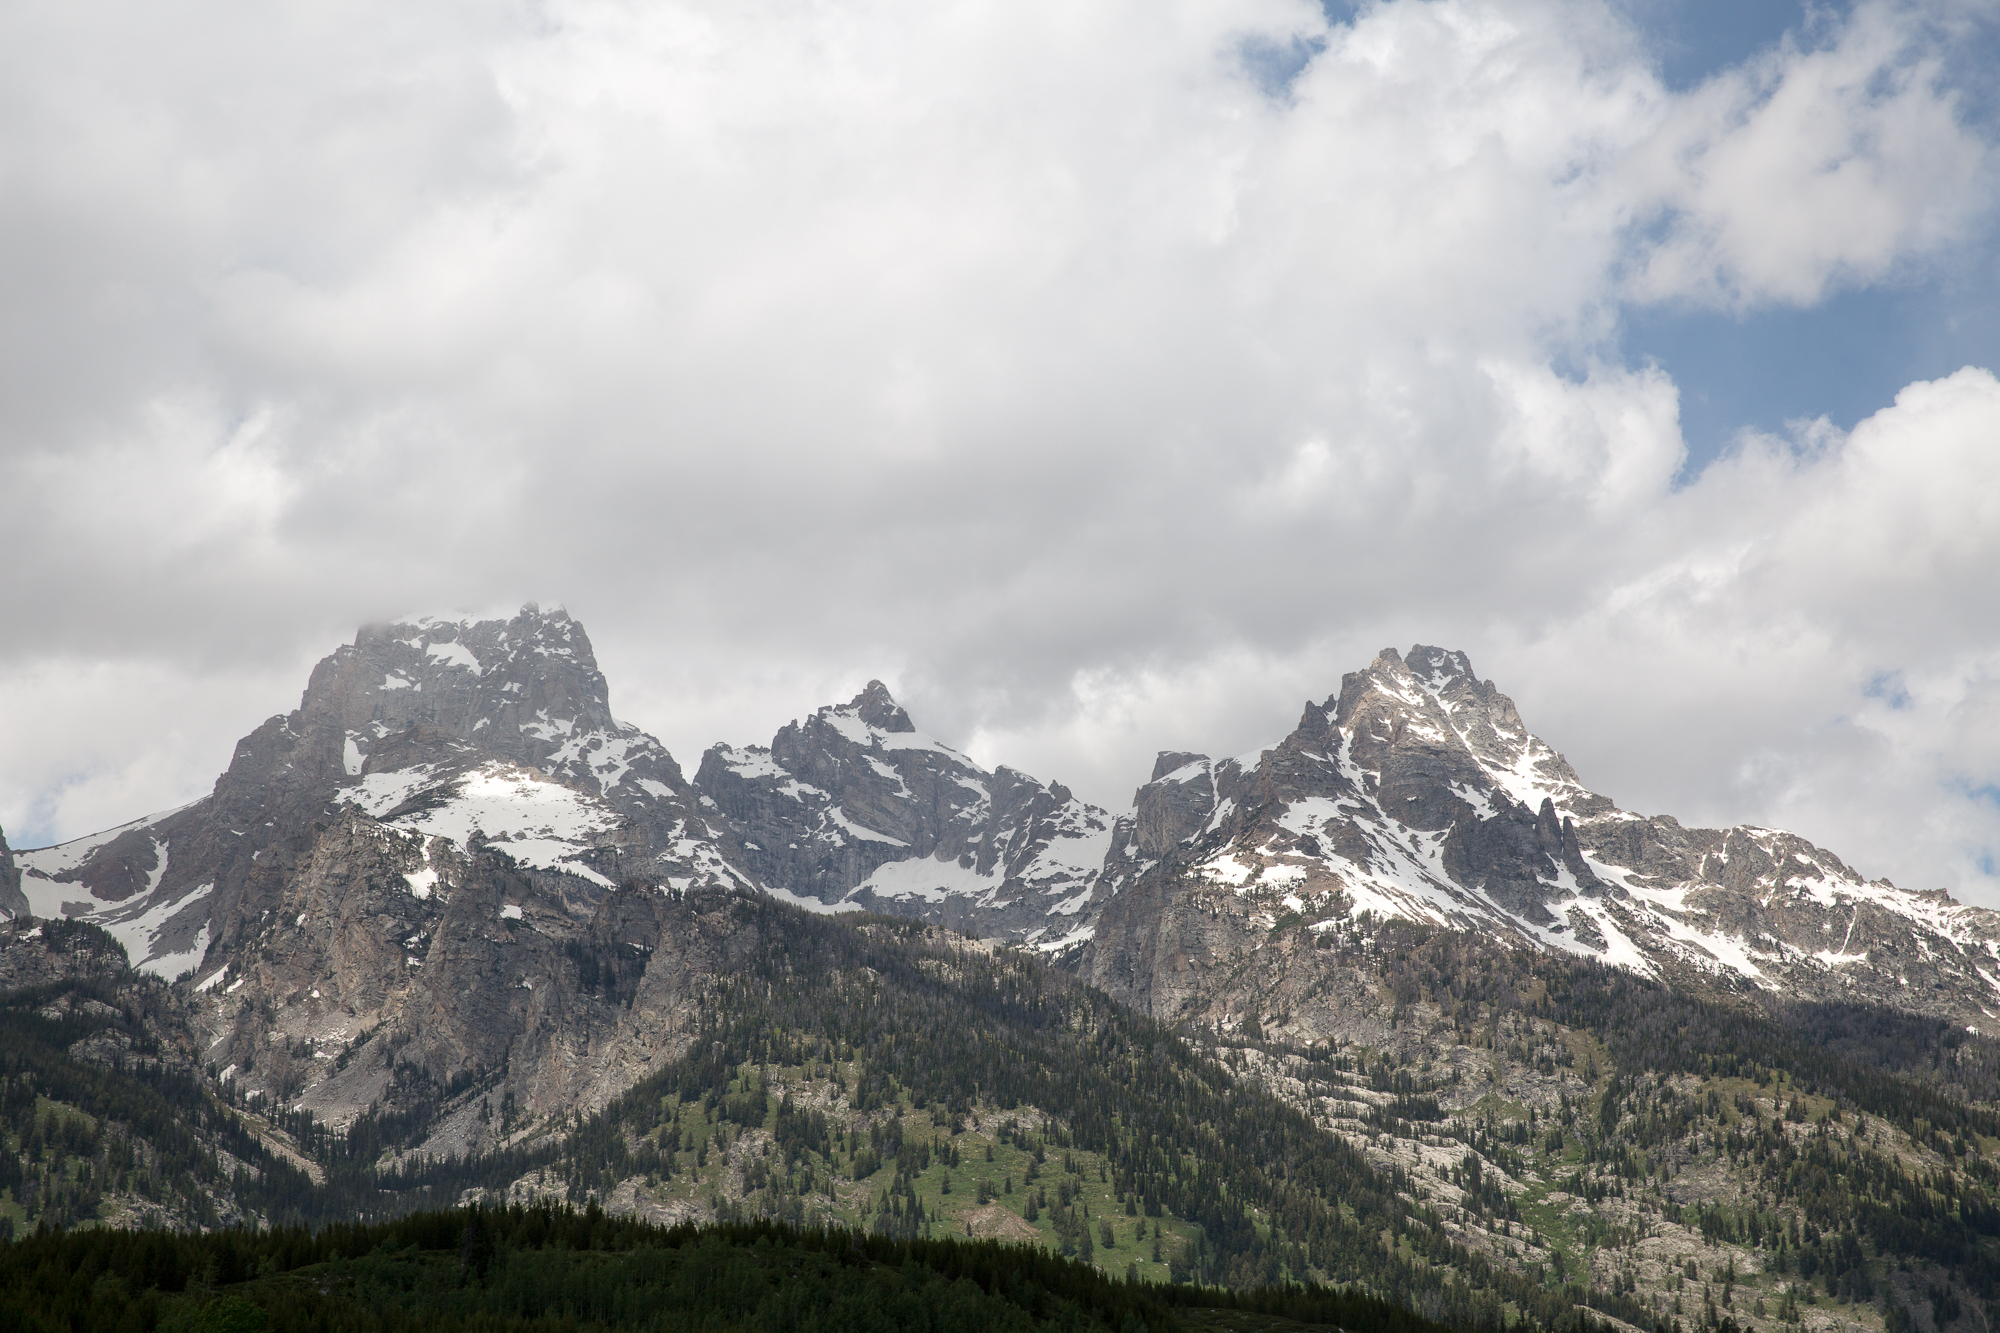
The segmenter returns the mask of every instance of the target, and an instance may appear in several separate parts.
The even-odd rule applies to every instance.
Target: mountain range
[[[424,849],[409,878],[405,962],[421,963],[431,885],[474,845],[502,853],[515,872],[579,913],[630,879],[671,889],[732,884],[816,911],[878,910],[1080,959],[1084,975],[1131,1002],[1180,1006],[1188,969],[1286,920],[1316,934],[1391,918],[1483,932],[1512,944],[1597,958],[1651,975],[1825,999],[1865,999],[1981,1026],[2000,1009],[2000,914],[1862,877],[1832,853],[1777,829],[1686,829],[1670,816],[1636,816],[1591,790],[1462,654],[1429,647],[1384,651],[1275,744],[1233,759],[1164,752],[1127,811],[1115,815],[1005,765],[990,771],[918,728],[879,681],[780,730],[767,745],[714,745],[690,781],[660,742],[611,715],[607,685],[580,623],[530,606],[510,621],[423,621],[367,628],[315,668],[299,707],[245,736],[209,797],[59,846],[15,853],[0,899],[12,913],[91,920],[120,937],[141,969],[167,977],[199,969],[204,985],[262,929],[323,840],[360,825]]]
[[[61,846],[0,852],[0,1025],[36,1072],[0,1172],[0,1216],[205,1225],[480,1199],[591,1198],[656,1221],[754,1216],[1034,1239],[1088,1256],[1098,1220],[1143,1277],[1351,1279],[1450,1323],[1584,1306],[1663,1331],[1680,1319],[1933,1332],[2000,1308],[2000,1171],[1988,1159],[2000,1093],[2000,914],[1863,877],[1831,853],[1777,829],[1692,829],[1595,794],[1461,653],[1423,646],[1378,654],[1274,744],[1231,759],[1168,751],[1122,813],[1005,766],[990,770],[921,730],[879,681],[752,744],[712,746],[689,778],[658,740],[617,719],[582,625],[530,605],[508,621],[425,620],[366,628],[314,668],[299,706],[245,736],[207,797]],[[69,1105],[126,1145],[29,1178],[46,1104]],[[82,1110],[119,1078],[142,1078],[187,1131],[169,1153],[143,1113]],[[1915,1243],[1866,1208],[1908,1226],[1946,1206],[1968,1239]],[[1797,1172],[1817,1152],[1847,1195],[1811,1194]],[[1029,1189],[1060,1150],[1062,1189]],[[16,1092],[0,1074],[0,1140]]]

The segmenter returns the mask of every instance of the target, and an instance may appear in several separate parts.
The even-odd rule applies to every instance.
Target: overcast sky
[[[1595,788],[1640,811],[1795,828],[1870,873],[2000,906],[2000,277],[1996,3],[1592,3],[1563,0],[1095,0],[805,0],[203,4],[15,2],[0,13],[0,821],[16,846],[64,839],[199,796],[257,721],[295,706],[309,666],[369,619],[562,603],[588,626],[621,715],[662,736],[689,771],[711,741],[750,741],[879,675],[938,737],[1122,807],[1161,747],[1237,753],[1274,740],[1385,645],[1463,647]]]

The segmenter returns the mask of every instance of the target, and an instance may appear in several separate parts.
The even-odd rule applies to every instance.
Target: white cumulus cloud
[[[1909,390],[1847,436],[1823,424],[1745,445],[1686,485],[1676,382],[1617,351],[1620,320],[1635,308],[1802,306],[1963,251],[1992,221],[1992,149],[1948,56],[1980,7],[1859,3],[1682,92],[1662,83],[1645,32],[1591,0],[1385,0],[1341,24],[1294,0],[952,3],[305,5],[251,13],[181,1],[0,14],[0,349],[0,530],[8,534],[0,697],[0,819],[17,839],[65,836],[198,794],[250,724],[293,703],[308,665],[361,621],[406,610],[563,602],[591,628],[621,712],[661,734],[687,763],[713,739],[749,740],[878,674],[898,687],[927,730],[1116,804],[1147,773],[1155,745],[1229,752],[1272,739],[1386,643],[1465,646],[1594,782],[1639,808],[1795,825],[1876,872],[2000,896],[1990,703],[1993,380],[1980,369]]]

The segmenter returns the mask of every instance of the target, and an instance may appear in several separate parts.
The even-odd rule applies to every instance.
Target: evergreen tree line
[[[1216,1288],[1145,1286],[1035,1248],[951,1239],[900,1239],[842,1231],[805,1231],[767,1222],[665,1228],[601,1211],[544,1205],[418,1213],[381,1223],[213,1232],[47,1230],[0,1248],[0,1320],[23,1333],[180,1333],[184,1330],[311,1330],[315,1333],[602,1330],[928,1330],[932,1333],[1047,1330],[1172,1333],[1178,1309],[1238,1309],[1339,1326],[1353,1333],[1444,1333],[1439,1325],[1363,1293],[1317,1286],[1244,1294]]]

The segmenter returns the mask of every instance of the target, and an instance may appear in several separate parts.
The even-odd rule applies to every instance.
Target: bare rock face
[[[1217,803],[1213,767],[1207,756],[1163,751],[1157,758],[1150,782],[1134,793],[1133,840],[1141,855],[1159,858],[1207,825]]]
[[[428,1151],[469,1151],[595,1108],[684,1051],[703,994],[723,970],[689,903],[728,902],[739,890],[680,891],[645,885],[602,891],[560,876],[527,874],[490,844],[459,845],[397,828],[351,809],[320,832],[308,857],[286,880],[277,906],[251,928],[230,962],[201,981],[194,1021],[223,1077],[344,1126],[371,1108],[395,1110],[443,1100],[468,1087],[478,1090],[488,1115],[475,1117],[469,1104],[434,1133]]]
[[[1114,889],[1079,964],[1088,979],[1162,1017],[1230,1004],[1213,977],[1268,953],[1287,930],[1360,936],[1387,919],[1480,932],[1513,945],[1581,954],[1684,983],[1761,989],[1786,998],[1868,1001],[1940,1016],[1989,1031],[2000,1011],[2000,914],[1865,880],[1834,856],[1792,835],[1758,828],[1686,830],[1670,817],[1640,818],[1585,788],[1564,758],[1527,730],[1511,700],[1475,675],[1465,655],[1419,645],[1406,658],[1388,649],[1323,705],[1308,704],[1298,728],[1280,744],[1236,760],[1165,754],[1135,797],[1131,833],[1117,841],[1107,875]]]
[[[778,731],[769,747],[716,746],[705,754],[694,785],[702,798],[735,830],[740,861],[761,885],[820,910],[868,909],[918,917],[987,938],[1006,938],[1056,948],[1093,919],[1113,823],[1105,812],[1076,799],[1068,790],[1004,767],[990,771],[918,730],[878,680],[844,705],[827,707]]]
[[[13,854],[6,841],[4,830],[0,830],[0,911],[5,911],[10,918],[17,918],[28,914],[29,907],[20,887],[21,873],[14,860]]]
[[[314,1062],[332,1059],[397,1017],[408,1003],[452,886],[467,877],[467,860],[450,843],[387,827],[351,809],[324,828],[295,872],[277,877],[274,906],[240,927],[232,960],[200,982],[212,1061],[281,1098],[295,1096],[325,1072]],[[379,1096],[387,1079],[365,1080],[371,1093]]]

